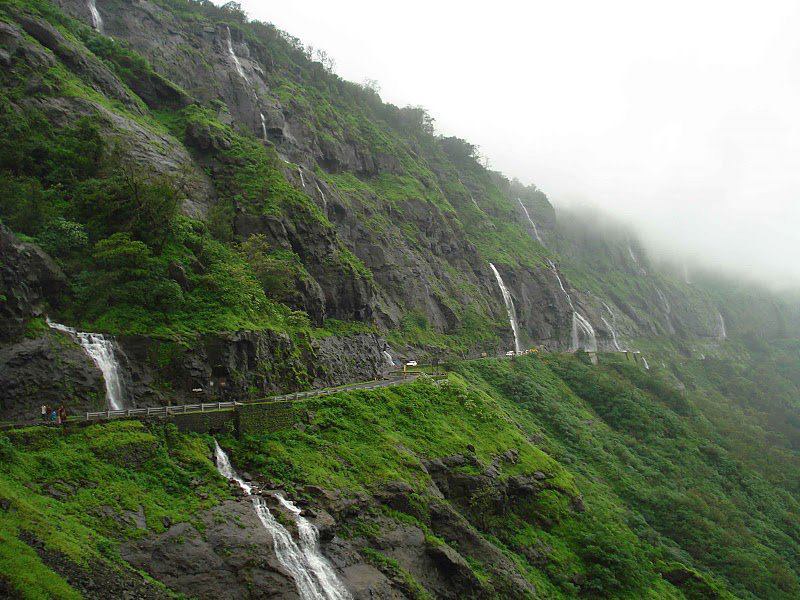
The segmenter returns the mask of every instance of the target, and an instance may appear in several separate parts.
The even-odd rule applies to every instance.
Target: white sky
[[[270,2],[241,0],[250,17],[268,21],[313,46],[325,49],[336,61],[336,71],[348,80],[377,79],[384,99],[398,105],[425,105],[442,133],[457,135],[479,146],[493,167],[543,189],[555,205],[590,203],[636,225],[651,246],[696,257],[712,267],[730,267],[773,284],[800,284],[800,0],[716,1],[537,0],[525,2],[420,1],[390,2],[355,0]]]

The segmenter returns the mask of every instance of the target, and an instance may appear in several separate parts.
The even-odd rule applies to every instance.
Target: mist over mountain
[[[795,10],[780,3],[746,13],[725,5],[726,26],[710,27],[712,5],[647,7],[639,4],[494,6],[349,3],[243,7],[200,0],[5,0],[0,12],[0,597],[34,599],[534,600],[546,599],[794,600],[800,596],[800,304],[792,286],[792,176],[784,168],[796,139],[786,107],[795,79],[774,88]],[[759,93],[775,114],[775,127],[721,127],[735,96],[749,109]],[[696,99],[664,73],[689,74]],[[731,80],[765,83],[732,93]],[[730,140],[711,151],[711,129]]]
[[[383,97],[394,103],[426,106],[436,119],[438,129],[476,143],[495,168],[543,189],[556,206],[594,206],[634,227],[648,247],[663,255],[783,289],[800,285],[800,265],[793,259],[800,236],[800,179],[795,164],[800,151],[800,120],[795,109],[800,99],[800,53],[795,33],[800,23],[800,10],[795,2],[778,0],[759,10],[741,3],[677,1],[663,7],[616,0],[602,3],[502,2],[495,5],[409,2],[402,11],[352,0],[328,5],[309,2],[266,7],[257,2],[242,2],[249,13],[290,31],[306,43],[326,50],[336,62],[336,71],[351,80],[378,79]]]

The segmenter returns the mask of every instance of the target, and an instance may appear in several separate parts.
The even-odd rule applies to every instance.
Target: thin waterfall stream
[[[328,213],[327,212],[327,200],[325,195],[320,187],[318,183],[315,182],[316,189],[320,196],[323,202],[324,212]]]
[[[555,265],[552,260],[548,259],[549,264],[558,281],[561,290],[565,296],[572,311],[572,321],[571,350],[576,352],[580,347],[580,338],[582,333],[585,341],[583,349],[588,351],[597,352],[597,345],[596,334],[593,327],[589,321],[577,311],[569,293],[567,291]]]
[[[621,352],[623,351],[618,341],[617,334],[614,326],[615,320],[615,315],[612,309],[606,302],[602,302],[603,306],[608,312],[611,318],[611,324],[605,318],[601,316],[601,319],[611,333],[612,338],[612,342],[616,350]]]
[[[90,13],[92,21],[92,27],[100,33],[103,33],[103,21],[101,15],[100,15],[96,5],[96,0],[88,0],[88,6]]]
[[[301,515],[301,509],[278,493],[273,494],[277,501],[292,514],[297,526],[300,539],[298,544],[287,529],[273,516],[262,497],[253,493],[253,487],[239,476],[233,468],[227,455],[215,439],[215,462],[219,473],[229,480],[234,480],[243,492],[252,499],[254,510],[262,525],[272,538],[275,553],[283,567],[290,573],[295,582],[301,599],[306,600],[351,600],[352,596],[344,586],[325,557],[321,553],[319,547],[319,535],[316,527]]]
[[[524,212],[527,219],[533,230],[536,240],[541,244],[543,243],[538,231],[538,229],[535,223],[530,216],[527,208],[522,202],[520,198],[517,198],[519,204]]]
[[[227,48],[230,55],[235,65],[238,74],[247,84],[251,83],[245,73],[241,63],[233,48],[232,39],[231,35],[230,28],[226,26],[227,34]]]
[[[515,352],[520,353],[522,350],[519,333],[518,326],[513,299],[499,272],[493,263],[489,263],[490,267],[494,274],[501,292],[505,305],[509,320],[513,333],[514,338]]]
[[[268,137],[267,134],[267,130],[265,117],[263,113],[263,112],[259,113],[261,125],[262,135],[262,139],[266,142]]]
[[[723,315],[717,310],[717,318],[716,337],[721,340],[727,339],[727,334],[725,321]]]
[[[111,410],[124,410],[125,406],[124,400],[125,396],[120,367],[115,354],[113,340],[101,334],[96,333],[80,332],[68,326],[54,322],[47,318],[46,322],[50,328],[70,335],[78,341],[84,351],[88,355],[103,374],[106,392],[107,407]]]

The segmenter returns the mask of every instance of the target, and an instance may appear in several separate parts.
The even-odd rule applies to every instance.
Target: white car
[[[413,360],[409,361],[406,364],[407,367],[414,367],[418,366],[418,365],[417,361]]]
[[[506,352],[506,356],[515,356],[515,352],[516,351],[510,350]]]

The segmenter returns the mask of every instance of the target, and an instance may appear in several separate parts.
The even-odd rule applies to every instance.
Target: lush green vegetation
[[[227,125],[228,108],[218,101],[198,103],[124,43],[99,35],[42,0],[12,0],[0,7],[0,20],[12,22],[17,9],[41,15],[67,40],[120,79],[115,95],[23,34],[44,57],[46,68],[17,67],[0,71],[0,221],[50,254],[68,276],[69,289],[51,314],[81,328],[166,338],[152,352],[152,362],[165,367],[198,332],[275,329],[293,336],[290,360],[307,349],[310,338],[378,330],[352,314],[325,320],[305,305],[323,281],[360,286],[380,302],[397,302],[398,326],[385,334],[390,342],[449,356],[498,347],[509,326],[490,317],[498,298],[477,285],[473,270],[447,254],[451,243],[474,246],[480,261],[520,269],[540,269],[545,258],[554,257],[573,286],[599,305],[602,297],[628,309],[617,317],[631,330],[655,334],[634,342],[655,359],[651,373],[604,355],[598,368],[581,356],[557,355],[455,363],[441,385],[425,379],[403,387],[338,394],[306,403],[306,423],[271,435],[223,439],[236,463],[263,474],[296,494],[308,483],[352,494],[371,494],[387,482],[405,482],[412,488],[410,513],[385,509],[342,533],[367,538],[364,559],[402,583],[409,595],[425,599],[429,594],[397,562],[381,553],[372,517],[413,524],[424,530],[426,544],[457,544],[433,534],[431,480],[422,461],[473,451],[477,462],[461,468],[464,475],[479,475],[503,453],[514,449],[516,459],[498,464],[500,481],[541,472],[548,484],[530,501],[514,506],[493,502],[491,485],[457,506],[482,536],[500,550],[544,597],[677,598],[795,598],[800,596],[800,425],[797,310],[760,290],[703,277],[693,285],[630,254],[639,252],[626,233],[565,217],[545,248],[531,237],[514,198],[524,196],[545,219],[551,208],[542,193],[483,168],[477,148],[458,138],[436,136],[425,109],[386,105],[372,89],[343,81],[331,73],[329,61],[271,25],[248,22],[237,6],[179,0],[157,1],[193,27],[226,23],[260,56],[270,56],[265,82],[287,111],[299,116],[307,136],[322,147],[349,146],[383,167],[358,171],[328,164],[313,173],[348,214],[343,228],[364,227],[376,247],[395,248],[402,262],[388,264],[415,275],[427,265],[427,294],[457,323],[444,333],[400,289],[407,279],[383,280],[368,269],[316,201],[293,177],[296,169],[240,124]],[[124,570],[117,548],[122,541],[146,534],[127,517],[142,508],[149,532],[161,532],[169,522],[193,521],[199,511],[229,496],[209,460],[209,437],[179,434],[170,426],[113,423],[64,433],[39,427],[0,434],[0,575],[26,597],[78,597],[63,578],[46,566],[29,542],[33,538],[77,564]],[[141,128],[192,161],[186,172],[158,175],[137,161],[131,139],[114,120]],[[240,237],[235,220],[276,221],[298,233],[293,244],[273,245],[266,233]],[[213,199],[202,218],[190,218],[181,208],[198,173],[209,177]],[[466,556],[476,580],[502,591],[502,581],[485,556]],[[712,338],[718,306],[734,335],[725,345]],[[80,107],[82,118],[60,121],[47,108],[62,103]],[[42,318],[29,320],[26,335],[34,338],[47,328]],[[687,325],[674,337],[669,312]],[[309,373],[297,372],[292,385],[308,385]]]
[[[222,437],[235,463],[285,486],[297,498],[308,483],[350,494],[371,494],[389,482],[405,482],[411,485],[410,513],[388,510],[362,515],[350,534],[378,544],[372,518],[417,525],[434,544],[458,544],[434,535],[430,514],[430,477],[422,467],[422,460],[473,452],[481,467],[464,466],[464,473],[477,475],[492,462],[502,479],[542,472],[548,484],[531,501],[498,506],[492,487],[455,503],[484,537],[502,551],[545,597],[686,598],[796,598],[800,523],[796,491],[796,456],[789,442],[766,444],[773,434],[759,426],[760,413],[726,415],[721,405],[734,410],[748,392],[726,388],[726,379],[712,375],[734,365],[724,358],[700,380],[695,360],[648,372],[605,355],[599,368],[578,356],[550,355],[507,360],[492,359],[457,363],[443,384],[424,379],[402,387],[342,393],[306,402],[304,427],[286,429],[268,436]],[[115,544],[143,532],[100,509],[109,505],[118,514],[144,507],[148,529],[161,532],[165,515],[173,522],[193,519],[194,512],[226,495],[209,461],[209,438],[134,423],[98,425],[68,434],[40,428],[12,432],[1,438],[0,496],[8,507],[1,520],[4,536],[2,573],[17,572],[11,583],[39,591],[64,589],[64,583],[19,539],[31,534],[76,561],[101,560],[121,568]],[[401,567],[385,557],[376,544],[364,559],[407,582],[403,585],[424,598],[426,593]],[[497,574],[478,557],[467,556],[477,579],[498,586]],[[797,373],[780,365],[759,377],[775,384]],[[674,387],[676,375],[691,383],[688,393]],[[494,460],[510,449],[519,453],[513,462]],[[764,405],[761,412],[771,414],[775,406]],[[24,574],[37,573],[36,584]]]
[[[22,598],[77,598],[81,597],[63,578],[44,564],[38,554],[25,540],[35,539],[72,562],[90,571],[105,570],[111,574],[131,569],[120,562],[119,541],[144,536],[132,515],[143,513],[148,531],[163,531],[167,522],[193,521],[198,511],[215,504],[229,493],[208,459],[209,449],[205,441],[181,435],[171,426],[146,428],[139,422],[120,422],[106,425],[96,425],[67,434],[52,428],[33,428],[10,432],[0,438],[0,497],[4,506],[0,511],[0,574]]]

